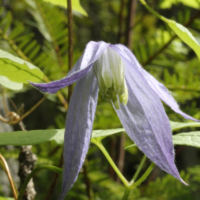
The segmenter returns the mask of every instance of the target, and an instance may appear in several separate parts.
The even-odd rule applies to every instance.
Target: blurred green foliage
[[[68,42],[67,35],[68,31],[67,24],[66,10],[38,0],[10,0],[1,2],[0,19],[0,48],[34,64],[39,67],[50,80],[56,80],[65,76],[67,72],[67,54]],[[132,29],[133,40],[131,49],[143,67],[153,75],[167,87],[179,103],[182,110],[193,117],[200,119],[200,68],[199,61],[194,52],[178,38],[174,38],[174,33],[160,20],[150,13],[138,1],[137,6],[134,25]],[[171,176],[160,172],[159,169],[155,169],[145,183],[139,188],[132,191],[129,199],[146,200],[157,200],[200,199],[200,166],[187,167],[193,163],[200,164],[200,152],[196,148],[191,155],[191,148],[178,146],[175,149],[177,153],[176,163],[181,171],[182,178],[191,185],[184,186]],[[84,50],[86,43],[92,40],[98,41],[102,40],[112,43],[118,43],[120,0],[89,0],[85,1],[81,0],[81,4],[88,14],[88,17],[74,16],[74,64],[78,59]],[[117,200],[122,198],[125,188],[117,180],[106,160],[96,146],[92,144],[87,156],[87,160],[75,184],[68,194],[67,199],[88,199],[88,179],[94,200]],[[66,111],[62,103],[56,95],[50,95],[47,100],[24,120],[27,130],[54,128],[60,129],[65,127],[65,121]],[[163,7],[165,0],[147,0],[148,4],[159,13],[166,17],[186,26],[194,35],[197,41],[200,41],[200,22],[199,18],[200,12],[195,6],[191,7],[178,1],[174,4],[170,4],[171,8]],[[121,124],[110,103],[99,96],[98,105],[93,129],[105,129],[120,128]],[[26,86],[23,90],[17,91],[7,90],[6,95],[11,98],[18,108],[24,103],[25,112],[34,106],[42,97],[41,93],[30,86]],[[62,148],[53,142],[33,146],[32,150],[38,157],[37,164],[45,163],[54,165],[58,163]],[[136,146],[125,151],[124,173],[129,181],[137,168],[143,155]],[[52,172],[42,171],[36,175],[34,179],[37,195],[35,199],[44,199],[53,176]],[[104,144],[117,164],[120,151],[120,134],[105,139]],[[125,5],[123,13],[123,23],[120,42],[125,43],[128,8],[128,0],[125,0]],[[7,158],[17,158],[19,152],[18,148],[8,151],[0,146],[0,152]],[[166,107],[166,111],[170,119],[174,121],[185,121],[182,117],[174,113],[170,108]],[[61,181],[60,179],[52,198],[57,199],[61,188]],[[131,140],[126,136],[125,146],[132,144]],[[67,100],[67,89],[62,89],[62,93]],[[146,170],[150,162],[147,162],[141,174]],[[15,125],[14,130],[20,130],[19,126]],[[185,162],[188,155],[190,157],[189,162]],[[4,195],[0,189],[0,196]],[[11,110],[15,108],[10,104]]]

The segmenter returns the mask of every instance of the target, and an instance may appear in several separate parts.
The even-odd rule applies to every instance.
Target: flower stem
[[[20,192],[19,193],[18,199],[16,200],[22,200],[23,195],[26,189],[27,185],[28,184],[30,180],[36,172],[41,171],[39,170],[45,169],[58,173],[62,173],[62,169],[59,168],[54,166],[48,165],[40,165],[36,167],[27,177],[21,188]]]
[[[113,168],[118,176],[126,187],[128,186],[128,182],[122,174],[117,167],[108,153],[105,148],[102,144],[101,142],[93,141],[93,143],[95,143],[102,152],[107,159],[110,164]]]
[[[147,157],[145,156],[147,155],[144,155],[140,164],[138,168],[131,181],[134,181],[134,183],[137,178],[145,162]]]
[[[152,163],[151,164],[147,170],[141,178],[130,187],[133,189],[135,188],[142,183],[149,175],[153,169],[155,165],[156,164]]]
[[[141,3],[152,13],[160,19],[162,20],[165,18],[160,15],[155,11],[147,4],[145,0],[140,0]]]
[[[138,181],[134,183],[134,178],[137,178],[138,175],[140,170],[141,170],[142,166],[143,165],[145,160],[146,160],[146,156],[144,156],[140,165],[136,173],[130,183],[126,186],[126,190],[124,195],[122,199],[123,200],[127,200],[132,189],[136,188],[139,185],[146,179],[153,169],[155,164],[153,163],[151,163],[151,164],[147,170],[144,174]]]
[[[127,200],[131,191],[131,187],[129,185],[128,187],[127,185],[126,190],[122,199],[123,200]]]

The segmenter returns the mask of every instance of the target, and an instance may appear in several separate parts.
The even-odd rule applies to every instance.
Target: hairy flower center
[[[100,91],[103,95],[105,97],[110,99],[113,103],[116,109],[120,109],[120,103],[122,103],[126,105],[128,101],[128,92],[127,87],[124,76],[124,66],[123,62],[121,58],[114,50],[109,47],[108,47],[101,56],[94,64],[94,71],[98,81]]]

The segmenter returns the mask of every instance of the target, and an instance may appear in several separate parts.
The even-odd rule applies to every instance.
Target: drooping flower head
[[[110,99],[115,110],[122,124],[130,138],[132,139],[141,151],[160,168],[173,176],[183,183],[185,183],[180,176],[174,162],[174,149],[172,139],[172,134],[169,121],[162,104],[161,100],[169,106],[176,112],[180,114],[187,119],[198,121],[184,113],[180,110],[178,105],[164,85],[160,83],[152,76],[142,68],[133,54],[127,47],[119,44],[113,45],[103,42],[92,42],[88,43],[84,52],[73,68],[66,77],[60,80],[44,84],[30,83],[44,92],[55,93],[60,89],[69,85],[77,81],[69,105],[66,121],[64,145],[64,158],[63,181],[62,191],[58,200],[63,200],[69,190],[73,185],[76,180],[85,158],[89,146],[99,90],[106,98]]]

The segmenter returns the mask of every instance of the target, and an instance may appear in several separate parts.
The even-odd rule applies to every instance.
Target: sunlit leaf
[[[166,18],[162,17],[163,18],[163,22],[164,20],[169,26],[183,41],[194,50],[200,60],[200,46],[199,44],[190,31],[182,25],[172,20],[170,20]]]
[[[64,141],[64,129],[48,129],[46,130],[40,130],[24,131],[8,132],[0,133],[0,145],[32,145],[46,142],[54,140],[57,144],[62,144]],[[118,129],[98,130],[94,130],[92,133],[92,137],[95,138],[103,138],[107,136],[109,136],[116,133],[122,132],[124,131],[123,127]]]
[[[14,198],[1,197],[0,196],[0,200],[14,200]]]
[[[119,129],[114,129],[100,130],[93,130],[92,134],[92,138],[100,137],[104,137],[112,135],[118,133],[125,131],[125,129],[121,128],[117,128]]]
[[[171,8],[172,5],[175,4],[181,3],[187,6],[197,9],[199,9],[200,5],[200,0],[165,0],[160,4],[160,8],[167,9],[167,8]]]
[[[170,121],[170,124],[172,131],[178,130],[183,128],[192,127],[200,127],[200,123],[196,122],[184,122],[186,123],[180,122],[176,122]]]
[[[157,16],[159,18],[168,24],[171,29],[189,46],[194,50],[200,60],[200,46],[199,44],[190,31],[182,25],[172,20],[170,20],[162,16],[151,8],[145,1],[146,0],[140,0],[143,5],[151,12]]]
[[[83,15],[87,16],[87,14],[85,10],[83,8],[80,3],[80,0],[73,0],[72,3],[72,10],[73,10],[82,14]],[[59,6],[65,7],[66,9],[67,5],[67,0],[42,0]]]
[[[15,82],[22,83],[28,83],[28,81],[37,82],[42,81],[44,75],[42,71],[41,70],[30,63],[19,58],[9,53],[2,50],[0,50],[0,75],[5,76],[10,80]]]
[[[21,83],[14,82],[8,79],[7,77],[3,76],[0,75],[0,85],[2,85],[7,88],[14,90],[19,90],[23,88],[23,84]]]
[[[23,145],[32,145],[46,142],[54,140],[57,144],[61,144],[63,143],[64,135],[64,129],[56,130],[58,129],[52,129],[50,130],[40,130],[24,131],[8,132],[0,133],[0,145],[14,145],[18,146]]]
[[[176,145],[186,145],[200,148],[200,132],[198,131],[193,132],[181,133],[173,136],[173,143]]]

